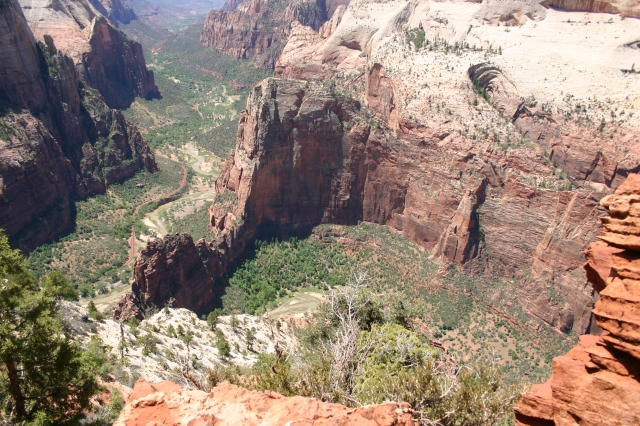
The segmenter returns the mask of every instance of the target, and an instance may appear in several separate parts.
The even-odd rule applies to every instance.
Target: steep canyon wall
[[[142,47],[139,43],[128,39],[124,33],[116,28],[118,22],[129,23],[136,15],[119,0],[108,1],[88,0],[51,2],[42,0],[20,0],[25,16],[37,40],[42,40],[45,35],[52,37],[58,49],[72,58],[82,81],[100,92],[110,108],[123,109],[129,107],[136,97],[150,98],[159,96],[153,73],[147,69]]]
[[[201,37],[202,44],[215,47],[217,51],[240,59],[249,59],[260,68],[272,69],[281,53],[290,33],[290,26],[294,22],[319,30],[325,22],[332,18],[337,9],[347,3],[343,0],[332,1],[320,0],[270,1],[260,0],[228,1],[220,11],[214,10],[210,12],[205,22]]]
[[[584,266],[591,284],[599,292],[601,299],[597,302],[593,311],[598,324],[604,331],[602,336],[582,336],[578,345],[566,354],[553,360],[553,375],[544,385],[536,385],[515,408],[517,425],[582,425],[586,426],[633,425],[640,423],[640,363],[640,332],[638,311],[640,288],[640,175],[631,175],[614,193],[600,201],[607,214],[601,218],[604,229],[597,242],[591,244],[585,254],[587,261]]]
[[[135,127],[125,120],[120,112],[109,109],[98,92],[83,84],[71,58],[58,51],[52,39],[48,37],[45,44],[37,43],[17,2],[12,0],[1,4],[0,42],[0,225],[21,249],[28,251],[45,242],[67,228],[71,219],[71,201],[73,197],[83,197],[105,191],[107,185],[129,177],[143,167],[152,172],[157,169],[153,155]]]
[[[195,243],[173,237],[151,244],[136,264],[136,294],[158,307],[168,301],[166,286],[182,292],[202,292],[189,286],[213,288],[212,294],[221,294],[214,281],[252,240],[272,231],[287,236],[321,222],[352,224],[363,220],[390,226],[444,261],[459,264],[473,272],[510,277],[514,291],[486,295],[486,300],[523,306],[526,312],[565,333],[591,331],[594,292],[581,272],[582,253],[600,232],[601,200],[640,167],[638,130],[631,120],[615,117],[603,122],[600,114],[611,114],[598,99],[605,93],[616,94],[610,102],[635,112],[640,106],[617,93],[636,93],[629,76],[610,74],[611,61],[586,64],[567,54],[564,68],[544,64],[538,46],[584,52],[594,50],[592,37],[598,37],[604,50],[616,52],[615,61],[627,61],[631,52],[614,46],[625,41],[599,37],[592,27],[567,25],[570,15],[549,9],[543,16],[526,17],[521,27],[490,25],[481,16],[486,4],[451,5],[424,1],[392,1],[381,4],[365,0],[337,6],[334,16],[318,30],[293,21],[287,43],[275,67],[276,76],[253,89],[239,123],[236,151],[224,164],[216,185],[219,196],[210,209],[211,225],[218,234],[217,241]],[[199,254],[192,273],[186,270],[166,281],[153,264],[171,264],[180,244]],[[589,84],[589,96],[577,100],[570,92],[583,90],[583,84]],[[530,58],[516,54],[534,37]],[[625,31],[636,28],[637,22],[619,20]],[[213,271],[205,282],[195,278],[205,271]],[[413,37],[425,33],[420,47]],[[593,15],[593,19],[609,19],[608,15]],[[207,304],[198,300],[198,310]]]

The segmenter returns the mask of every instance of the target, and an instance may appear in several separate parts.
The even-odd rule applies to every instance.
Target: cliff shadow
[[[231,278],[248,263],[256,260],[261,247],[264,243],[266,245],[296,240],[305,240],[310,237],[316,225],[311,225],[298,229],[286,226],[280,226],[277,224],[267,224],[260,227],[257,232],[255,238],[243,249],[242,254],[233,261],[229,263],[226,273],[221,277],[217,278],[214,285],[219,291],[215,291],[215,296],[208,309],[204,312],[197,312],[200,314],[210,312],[215,309],[224,309],[226,314],[246,312],[248,300],[245,293],[235,286],[231,285]],[[266,310],[268,307],[266,302],[262,307]]]

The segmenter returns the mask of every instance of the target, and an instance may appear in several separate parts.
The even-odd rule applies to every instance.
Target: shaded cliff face
[[[122,0],[91,0],[91,4],[102,13],[102,15],[106,17],[117,27],[119,23],[128,24],[132,21],[137,19],[135,12],[126,4],[124,4]]]
[[[225,163],[217,183],[220,199],[210,208],[211,224],[222,238],[241,235],[240,244],[272,229],[284,236],[319,222],[353,223],[363,220],[391,226],[444,261],[462,265],[470,271],[513,278],[513,293],[527,312],[563,332],[591,332],[594,292],[580,271],[582,253],[600,232],[600,200],[640,168],[640,128],[626,113],[640,114],[640,93],[624,73],[611,73],[612,62],[626,68],[633,52],[599,27],[566,24],[579,15],[550,9],[539,15],[515,13],[521,3],[489,4],[460,4],[394,0],[382,3],[364,0],[337,6],[334,15],[318,30],[293,21],[289,39],[276,65],[275,76],[303,81],[271,80],[253,91],[239,126],[236,153]],[[523,20],[517,30],[490,25],[476,25],[479,13],[491,22],[496,14],[502,17],[504,6]],[[638,29],[638,21],[616,17],[613,29],[622,33]],[[244,247],[226,241],[222,256],[233,260]],[[566,53],[566,63],[547,62],[549,48]],[[485,297],[497,303],[506,298],[499,292]],[[590,19],[609,21],[612,15],[590,15]],[[587,62],[577,59],[586,56],[597,58],[609,58]],[[321,125],[305,117],[322,117]],[[609,98],[608,106],[596,99]]]
[[[194,242],[189,234],[170,235],[161,242],[150,242],[137,259],[134,269],[135,282],[132,289],[137,298],[143,301],[145,306],[153,306],[161,307],[168,303],[173,306],[189,306],[191,310],[200,313],[211,307],[211,303],[218,292],[214,291],[215,280],[222,269],[222,265],[203,240]],[[116,317],[129,312],[129,308],[121,308],[116,311]]]
[[[108,105],[113,108],[126,108],[134,101],[135,97],[152,98],[159,94],[152,71],[147,70],[142,47],[139,43],[130,40],[120,31],[114,28],[106,18],[98,18],[93,25],[93,32],[89,42],[91,50],[83,54],[82,61],[84,68],[84,77],[90,86],[98,90],[103,96]]]
[[[514,288],[526,310],[564,331],[588,328],[592,300],[590,291],[576,296],[574,286],[583,286],[584,279],[571,281],[573,269],[581,263],[580,253],[598,230],[596,215],[599,196],[591,191],[560,192],[535,190],[519,182],[516,170],[526,167],[545,166],[541,159],[532,155],[525,161],[491,153],[463,153],[439,144],[441,135],[433,130],[402,123],[400,134],[378,121],[356,101],[336,94],[331,85],[293,80],[269,79],[253,89],[239,123],[235,153],[224,163],[216,185],[218,197],[210,209],[211,225],[218,234],[199,264],[195,255],[189,262],[176,260],[181,256],[170,236],[160,245],[145,250],[136,264],[136,289],[141,298],[161,307],[168,301],[172,283],[196,287],[188,291],[199,293],[212,288],[219,294],[223,289],[215,289],[215,278],[225,273],[227,264],[237,258],[252,239],[275,234],[285,237],[305,230],[318,223],[355,224],[362,220],[391,226],[447,262],[467,264],[490,247],[495,266],[502,273],[516,274],[525,263],[546,262],[542,270],[564,284],[562,294],[572,294],[563,305],[546,298],[542,279],[520,277],[521,288]],[[206,270],[215,271],[206,279],[164,279],[167,273],[153,257],[163,258],[162,264],[194,264],[192,271],[178,275],[194,277]],[[385,98],[387,81],[371,83],[378,98]],[[190,303],[177,306],[195,309],[203,305]],[[192,243],[187,241],[188,251],[193,252]]]
[[[292,2],[277,0],[272,1],[260,0],[245,0],[241,2],[229,1],[221,11],[211,11],[206,19],[201,37],[201,41],[204,45],[216,47],[219,52],[241,59],[251,59],[259,68],[273,68],[287,40],[292,22],[299,22],[317,30],[333,13],[338,4],[328,3],[322,0],[297,0]]]
[[[119,0],[102,2],[95,0],[64,1],[53,3],[43,0],[20,0],[27,20],[37,40],[42,40],[45,35],[52,36],[59,50],[72,58],[79,73],[81,80],[101,93],[109,107],[123,109],[128,107],[137,96],[146,98],[158,96],[158,90],[155,84],[153,72],[147,70],[141,44],[130,40],[103,15],[112,16],[115,21],[126,22],[136,17],[129,9],[123,6]]]
[[[601,300],[597,302],[593,311],[598,325],[605,331],[601,337],[582,336],[578,345],[565,355],[553,360],[553,375],[544,385],[536,385],[515,408],[517,425],[637,425],[640,421],[640,329],[639,325],[640,261],[640,175],[631,175],[613,194],[600,200],[608,215],[601,217],[604,229],[599,241],[591,244],[585,254],[587,261],[584,266],[590,282],[600,294]]]
[[[51,39],[47,39],[47,45],[37,44],[17,2],[8,2],[1,5],[0,36],[0,149],[0,225],[20,248],[27,251],[45,242],[69,226],[71,218],[71,200],[73,196],[82,197],[105,191],[108,184],[127,178],[143,167],[151,171],[156,170],[154,157],[136,128],[126,121],[120,112],[108,109],[101,95],[91,88],[83,87],[72,60],[57,50]]]

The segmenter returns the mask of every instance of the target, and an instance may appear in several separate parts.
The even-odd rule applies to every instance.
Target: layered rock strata
[[[120,112],[108,109],[99,93],[83,85],[71,59],[58,51],[50,37],[45,40],[47,44],[37,43],[27,24],[19,4],[15,1],[1,3],[0,32],[0,225],[20,248],[27,251],[45,242],[68,227],[71,219],[71,198],[104,192],[108,184],[128,178],[143,167],[151,171],[157,169],[153,155],[135,127],[125,120]]]
[[[137,19],[135,12],[126,4],[121,0],[91,0],[92,5],[98,9],[103,15],[109,19],[114,26],[118,27],[119,23],[128,24],[132,21]]]
[[[317,399],[300,397],[286,397],[273,392],[253,392],[224,382],[215,387],[209,394],[202,391],[188,391],[171,382],[151,383],[139,380],[114,426],[147,426],[151,424],[198,424],[264,426],[289,424],[335,426],[341,425],[366,426],[412,426],[416,425],[412,418],[413,413],[406,404],[390,403],[351,409],[341,405],[325,403]]]
[[[640,18],[640,2],[637,0],[576,0],[547,0],[542,3],[548,6],[569,11],[578,11],[619,14],[626,17]]]
[[[354,223],[364,220],[391,226],[444,261],[460,264],[475,272],[510,277],[513,291],[483,295],[491,303],[522,306],[533,318],[528,325],[537,329],[541,320],[562,332],[598,332],[591,314],[595,294],[580,270],[582,253],[600,232],[600,199],[619,186],[629,174],[640,170],[640,128],[633,118],[640,113],[640,93],[633,74],[611,71],[611,67],[629,68],[635,51],[628,46],[640,22],[610,15],[563,12],[532,3],[517,13],[518,25],[513,25],[506,11],[524,7],[521,2],[499,2],[504,8],[490,11],[487,4],[392,0],[385,2],[360,0],[337,6],[333,17],[318,30],[295,22],[275,69],[277,79],[254,90],[240,123],[236,153],[226,162],[218,181],[219,201],[211,207],[212,225],[223,239],[234,234],[241,246],[229,244],[219,253],[215,240],[210,246],[220,259],[234,259],[247,242],[270,229],[285,236],[320,222]],[[549,49],[563,53],[561,63],[547,58]],[[322,142],[313,137],[317,126]]]
[[[235,153],[223,164],[216,186],[219,195],[210,209],[212,227],[219,235],[212,243],[197,242],[197,250],[189,239],[168,237],[161,243],[151,243],[136,262],[134,290],[144,302],[160,307],[177,294],[174,289],[196,286],[186,292],[211,295],[222,291],[215,286],[215,278],[225,273],[227,264],[237,258],[250,241],[275,233],[284,237],[305,231],[319,223],[355,224],[362,220],[391,226],[436,255],[458,264],[469,262],[489,243],[502,248],[493,255],[504,263],[506,272],[514,273],[518,263],[530,262],[538,250],[541,273],[567,274],[571,265],[580,263],[579,254],[594,237],[599,196],[589,191],[561,192],[536,190],[519,183],[515,171],[523,164],[508,157],[455,153],[439,145],[440,136],[425,129],[406,128],[399,136],[372,120],[357,101],[339,96],[327,85],[294,80],[269,79],[253,89],[240,119]],[[550,323],[565,331],[575,328],[583,330],[588,327],[591,296],[587,291],[583,296],[574,296],[569,303],[544,310],[549,301],[539,294],[523,303]],[[188,270],[173,274],[164,269],[169,263],[185,265]],[[179,307],[201,309],[205,299],[199,299]],[[495,240],[487,241],[487,230],[495,231]],[[522,293],[531,291],[537,284],[530,281]],[[181,260],[183,253],[192,253],[188,261]],[[485,237],[481,234],[479,219],[485,230]]]
[[[136,97],[152,98],[159,95],[153,73],[147,69],[142,47],[139,43],[128,39],[106,16],[111,16],[114,21],[127,22],[136,17],[131,10],[123,6],[119,0],[108,1],[66,0],[52,3],[45,0],[20,0],[27,20],[37,40],[42,40],[45,35],[52,36],[59,50],[72,58],[82,81],[100,92],[109,107],[123,109],[128,107]]]
[[[485,179],[487,193],[476,212],[482,231],[481,258],[491,260],[480,267],[517,279],[517,300],[529,313],[563,330],[589,330],[591,287],[577,271],[582,261],[581,251],[598,235],[599,199],[621,184],[629,173],[640,171],[640,132],[634,120],[620,119],[613,110],[622,106],[636,115],[640,110],[637,93],[623,73],[611,74],[609,59],[588,64],[569,59],[560,69],[545,61],[541,46],[552,46],[553,50],[592,55],[594,44],[601,43],[600,52],[617,52],[615,62],[630,62],[632,49],[619,49],[620,41],[593,28],[563,27],[575,19],[608,22],[622,32],[638,27],[638,22],[600,14],[587,15],[546,9],[544,3],[492,2],[456,5],[423,1],[393,1],[382,4],[365,1],[352,1],[327,35],[296,24],[276,66],[275,76],[308,80],[329,80],[367,106],[402,139],[435,146],[439,161],[457,163],[469,155]],[[417,229],[465,228],[467,222],[450,216],[452,222],[441,221],[428,210],[410,216],[419,217]],[[594,99],[609,98],[611,110]],[[421,190],[433,191],[427,182]],[[403,163],[388,166],[403,169]],[[441,253],[443,245],[439,244],[435,253]],[[475,269],[476,261],[466,264]],[[554,33],[553,40],[544,35]]]
[[[297,22],[318,30],[333,14],[344,1],[327,2],[323,0],[297,0],[292,2],[257,0],[245,0],[241,2],[230,0],[225,5],[222,10],[212,10],[207,17],[201,36],[201,42],[205,45],[215,47],[217,51],[240,59],[250,59],[261,68],[274,68],[276,62],[289,35],[291,23]]]
[[[640,175],[631,175],[613,194],[602,199],[601,203],[609,215],[601,218],[604,230],[599,238],[601,242],[592,243],[585,254],[587,261],[585,268],[589,279],[601,296],[593,311],[597,323],[604,331],[600,337],[582,336],[578,345],[565,355],[553,359],[553,375],[545,384],[535,386],[515,408],[517,425],[579,425],[583,426],[636,425],[640,423],[640,197]]]

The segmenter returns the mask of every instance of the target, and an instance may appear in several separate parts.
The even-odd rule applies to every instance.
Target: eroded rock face
[[[640,168],[640,128],[630,114],[640,114],[640,91],[624,73],[611,73],[611,63],[631,64],[631,44],[604,33],[604,23],[625,34],[638,30],[638,21],[610,15],[564,12],[536,3],[509,2],[463,3],[392,0],[384,2],[361,0],[338,6],[332,17],[318,30],[293,21],[290,36],[275,67],[275,94],[262,83],[241,119],[236,153],[225,163],[216,186],[221,197],[211,208],[211,225],[223,238],[233,235],[249,242],[268,228],[284,235],[319,222],[355,223],[364,220],[390,226],[446,262],[458,263],[473,271],[513,278],[512,301],[561,332],[598,332],[591,315],[595,293],[579,269],[584,260],[581,253],[601,233],[598,218],[604,211],[598,202]],[[548,60],[548,46],[566,54],[562,63]],[[228,242],[224,254],[233,257],[244,249]],[[314,105],[317,124],[308,119],[307,105]],[[479,12],[498,13],[481,18],[495,25],[479,25]],[[326,164],[320,180],[314,155]],[[504,301],[509,296],[498,292],[487,299]],[[316,125],[327,143],[312,138]],[[572,59],[587,56],[595,59],[589,62]],[[598,100],[611,99],[611,107]],[[577,97],[588,86],[588,95]]]
[[[350,409],[342,405],[325,403],[317,399],[300,397],[285,397],[273,392],[254,392],[224,382],[215,387],[210,394],[200,391],[188,391],[171,382],[151,383],[139,380],[114,426],[146,426],[153,424],[200,424],[263,426],[293,424],[336,426],[340,425],[385,426],[412,426],[417,424],[412,420],[412,413],[407,404],[389,403]]]
[[[112,16],[115,21],[127,22],[136,17],[130,9],[122,5],[120,0],[91,1],[87,0],[65,0],[53,3],[45,0],[21,0],[26,18],[37,40],[42,40],[46,34],[52,37],[58,49],[72,58],[82,80],[101,93],[109,107],[123,109],[128,107],[137,96],[146,98],[158,96],[159,92],[155,82],[153,72],[147,69],[141,45],[127,38],[106,16]]]
[[[91,0],[92,5],[95,7],[117,27],[119,23],[128,24],[132,21],[137,19],[135,12],[126,4],[121,0]]]
[[[332,16],[338,6],[344,3],[344,0],[331,2],[327,2],[319,0],[297,0],[292,2],[286,1],[245,0],[240,2],[236,1],[228,1],[223,9],[211,11],[206,19],[200,41],[206,46],[215,46],[219,52],[241,59],[250,59],[261,68],[274,68],[276,62],[289,35],[291,23],[297,22],[317,30]]]
[[[578,345],[565,355],[553,360],[553,375],[545,385],[535,386],[516,407],[516,421],[520,425],[637,425],[640,421],[640,329],[639,325],[640,299],[640,249],[636,240],[640,232],[640,175],[631,175],[613,194],[600,200],[608,215],[601,218],[605,229],[600,242],[592,243],[585,254],[587,261],[585,268],[589,279],[600,294],[601,300],[597,302],[593,311],[597,323],[604,331],[601,337],[582,336]]]
[[[161,307],[168,301],[172,306],[189,306],[192,311],[201,312],[208,308],[217,292],[214,291],[214,283],[222,267],[212,256],[204,240],[194,242],[190,235],[186,234],[174,235],[170,234],[160,242],[150,242],[139,256],[134,267],[134,275],[136,280],[132,290],[143,302],[145,306],[155,305]],[[132,314],[115,314],[119,317],[126,318]]]
[[[109,106],[113,108],[126,108],[134,101],[135,97],[152,98],[159,94],[155,81],[153,72],[147,70],[142,47],[139,43],[130,40],[120,31],[113,27],[106,18],[99,18],[94,22],[93,33],[89,41],[91,50],[83,54],[84,75],[90,86],[100,91]]]
[[[364,164],[364,149],[370,130],[359,125],[348,131],[344,130],[357,111],[357,105],[342,102],[320,85],[309,87],[302,81],[268,79],[252,91],[240,120],[235,153],[223,166],[216,184],[219,195],[210,210],[212,227],[216,228],[219,236],[209,244],[200,239],[195,245],[187,235],[165,237],[162,243],[150,243],[135,263],[133,291],[147,304],[161,307],[172,299],[174,306],[201,311],[210,306],[222,289],[215,289],[215,279],[226,272],[228,264],[237,258],[248,244],[259,236],[274,233],[284,236],[304,231],[321,222],[342,223],[355,223],[362,218],[362,194],[365,181]],[[181,298],[181,294],[195,295]]]
[[[125,120],[121,112],[108,109],[99,93],[82,85],[72,60],[57,50],[52,40],[47,39],[47,46],[37,44],[17,2],[6,2],[1,5],[0,32],[0,100],[2,104],[0,114],[0,225],[21,249],[28,251],[45,242],[69,226],[71,214],[71,196],[83,197],[105,191],[107,185],[131,176],[143,166],[152,172],[157,169],[153,155],[135,127]]]
[[[193,264],[198,271],[214,271],[200,279],[189,280],[193,292],[205,292],[215,288],[214,279],[226,272],[226,265],[237,257],[251,240],[274,233],[284,237],[304,231],[319,223],[355,224],[362,220],[391,226],[447,262],[462,264],[472,261],[483,250],[490,250],[501,273],[514,274],[525,264],[531,264],[542,278],[527,281],[521,289],[520,301],[529,312],[564,331],[587,329],[592,305],[590,292],[575,294],[575,287],[581,288],[586,280],[573,277],[572,270],[583,262],[580,253],[594,237],[597,229],[598,196],[590,191],[561,192],[536,190],[520,183],[511,170],[521,167],[519,159],[470,152],[466,155],[438,145],[443,135],[402,121],[399,133],[393,134],[388,127],[375,128],[357,101],[336,96],[329,85],[295,80],[268,79],[252,90],[239,123],[235,153],[223,164],[216,186],[218,197],[210,209],[210,224],[218,235],[216,240],[206,245],[200,242],[202,265]],[[159,264],[144,252],[136,265],[136,285],[157,307],[169,301],[172,280],[164,264],[180,265],[181,252],[163,243],[152,247],[163,260]],[[573,293],[568,303],[557,305],[545,295],[543,280],[557,281],[565,295]],[[377,74],[375,92],[381,103],[390,102],[389,83]],[[176,306],[198,310],[201,306],[190,303]],[[195,252],[189,243],[185,252]]]
[[[578,11],[619,14],[622,16],[629,17],[640,18],[640,3],[636,0],[551,0],[543,2],[543,4],[556,8],[569,11]]]
[[[276,66],[276,76],[309,80],[331,80],[362,102],[403,141],[402,150],[413,152],[397,163],[390,157],[382,163],[387,175],[412,176],[403,180],[382,178],[378,185],[388,185],[406,198],[406,207],[386,216],[398,217],[379,221],[374,214],[363,218],[390,224],[435,253],[460,262],[489,255],[490,272],[517,279],[518,303],[533,315],[563,330],[589,330],[593,289],[577,271],[582,261],[581,251],[599,235],[600,200],[640,168],[640,134],[633,120],[604,121],[594,113],[600,105],[586,105],[587,99],[574,100],[572,81],[587,81],[576,74],[588,74],[589,96],[617,96],[616,105],[623,105],[629,82],[608,72],[609,62],[567,66],[560,74],[545,63],[540,47],[552,45],[561,52],[591,51],[595,42],[583,45],[557,36],[561,33],[586,39],[595,38],[594,30],[560,27],[580,14],[558,11],[538,2],[500,2],[466,3],[455,6],[448,3],[391,1],[380,4],[364,0],[348,4],[337,25],[325,34],[294,24],[291,35]],[[454,168],[423,169],[418,165],[436,162],[461,168],[477,175],[484,184],[459,185]],[[428,205],[431,194],[456,194],[456,218],[449,207],[438,211],[441,201]],[[638,21],[602,14],[589,14],[589,21],[615,22],[635,28]],[[632,49],[617,49],[618,40],[603,35],[596,40],[603,40],[625,60]],[[498,148],[490,139],[509,145],[515,138],[525,141],[530,148]],[[390,205],[367,187],[365,195],[366,204]],[[407,31],[425,35],[421,46],[415,44]],[[542,42],[544,32],[553,28],[554,39]],[[536,63],[529,63],[519,54],[526,44],[529,58]],[[482,236],[473,236],[476,222],[482,229]],[[472,59],[480,52],[491,52],[483,58]],[[564,184],[550,175],[568,177]],[[638,112],[640,104],[624,104]],[[443,227],[450,228],[448,235],[441,238]],[[494,25],[478,25],[478,19],[490,22]],[[516,24],[527,33],[509,29]],[[466,192],[471,202],[460,203]],[[474,268],[474,260],[466,264]]]

